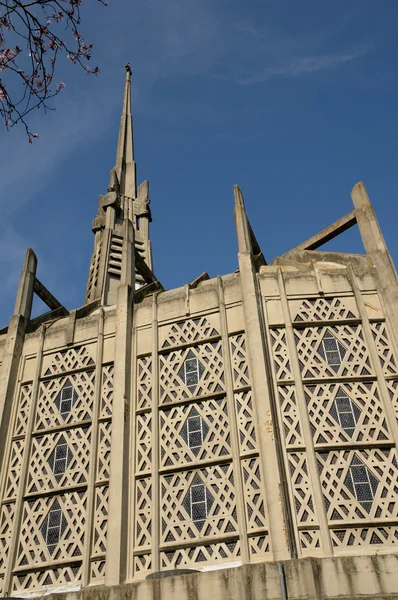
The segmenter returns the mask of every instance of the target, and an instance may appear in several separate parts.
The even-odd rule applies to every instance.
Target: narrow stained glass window
[[[55,474],[65,473],[67,465],[68,455],[68,447],[66,443],[64,444],[60,444],[56,446],[55,451],[54,462],[54,466],[53,470]]]
[[[67,385],[63,387],[61,392],[60,405],[60,412],[62,416],[69,414],[72,409],[73,397],[73,389],[72,385]]]
[[[204,520],[207,516],[207,502],[206,489],[204,484],[197,484],[191,486],[190,491],[190,501],[191,517],[193,522]]]
[[[358,456],[355,456],[351,463],[345,483],[350,490],[364,509],[369,513],[372,505],[379,482],[377,478],[373,474],[359,458]]]
[[[362,411],[351,399],[344,391],[342,388],[339,388],[336,395],[331,411],[332,415],[346,433],[351,437],[353,436],[359,418]]]
[[[196,416],[192,416],[188,418],[187,423],[188,445],[191,449],[197,448],[201,446],[203,442],[203,422],[201,417],[198,415]]]
[[[203,481],[199,475],[195,475],[189,488],[183,500],[183,505],[191,520],[200,532],[206,524],[208,516],[211,512],[211,509],[214,502],[214,498],[211,492]]]
[[[58,500],[55,500],[41,527],[41,532],[42,534],[48,549],[51,555],[53,554],[64,533],[67,526],[67,522],[59,504]]]
[[[50,455],[48,459],[48,462],[55,477],[58,482],[61,480],[63,475],[67,470],[70,463],[73,458],[73,454],[71,450],[68,445],[64,435],[61,435],[58,441]]]
[[[318,352],[322,359],[326,361],[331,368],[336,372],[337,372],[342,364],[344,357],[346,353],[346,349],[336,338],[330,330],[327,330],[324,335],[322,339],[321,343],[318,348]]]
[[[189,389],[189,387],[193,387],[197,385],[199,381],[199,364],[197,358],[190,358],[185,361],[184,366],[184,375],[185,383]]]
[[[62,388],[59,392],[55,400],[55,404],[58,410],[64,421],[67,419],[73,408],[75,402],[78,396],[72,384],[70,379],[67,379],[64,384]]]

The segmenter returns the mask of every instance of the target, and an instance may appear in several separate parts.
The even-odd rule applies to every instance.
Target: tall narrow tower
[[[100,195],[97,214],[93,222],[92,229],[95,235],[94,250],[91,260],[86,291],[85,304],[99,299],[103,305],[115,304],[117,287],[120,281],[122,265],[122,250],[125,233],[125,220],[127,219],[133,224],[134,240],[131,248],[148,268],[152,271],[152,255],[149,237],[149,225],[151,218],[148,181],[144,181],[137,189],[136,178],[136,165],[134,159],[133,126],[131,112],[131,67],[126,64],[126,79],[122,113],[118,141],[115,167],[111,170],[109,186],[106,195]],[[138,269],[135,278],[135,288],[140,287],[145,283],[141,273],[142,269]]]

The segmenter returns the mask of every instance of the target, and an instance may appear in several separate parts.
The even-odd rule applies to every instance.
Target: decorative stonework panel
[[[70,493],[54,497],[44,497],[24,502],[21,528],[16,566],[23,567],[33,564],[37,565],[51,561],[63,561],[68,560],[72,562],[82,556],[83,552],[85,525],[86,493],[82,491]],[[44,525],[48,522],[48,518],[55,505],[59,506],[62,516],[62,526],[59,537],[55,547],[49,546],[49,536],[45,539]]]
[[[278,389],[281,415],[286,448],[300,446],[304,446],[302,435],[302,431],[296,398],[296,389],[294,385],[278,386]]]
[[[395,375],[398,373],[397,362],[394,356],[393,350],[389,341],[386,325],[383,321],[376,323],[372,323],[371,328],[377,350],[384,375]]]
[[[0,575],[4,575],[8,557],[8,550],[11,539],[14,524],[15,508],[15,503],[10,503],[1,505],[0,510]]]
[[[90,345],[65,349],[43,357],[42,372],[42,376],[45,376],[61,374],[89,366],[94,364],[96,348],[96,344],[88,344]]]
[[[152,420],[151,413],[145,413],[137,415],[136,428],[136,471],[139,473],[150,471],[152,459]]]
[[[105,365],[102,369],[102,386],[101,397],[100,414],[100,418],[111,418],[112,414],[113,394],[113,385],[114,365],[113,364],[109,365]]]
[[[240,453],[243,454],[257,449],[257,443],[255,419],[252,396],[252,391],[250,390],[241,392],[237,392],[234,394],[236,406],[237,421],[239,433],[239,437]]]
[[[23,454],[25,447],[25,439],[17,439],[11,443],[11,449],[7,472],[7,478],[4,493],[4,498],[14,498],[17,496],[20,480],[22,465]]]
[[[77,428],[33,438],[26,492],[29,494],[48,491],[63,487],[79,485],[87,482],[90,461],[91,439],[91,427]]]
[[[343,548],[353,546],[379,546],[384,544],[388,546],[393,545],[398,545],[398,526],[384,526],[380,527],[347,528],[331,530],[331,537],[333,546],[337,548]]]
[[[32,384],[30,384],[21,386],[20,394],[18,402],[18,406],[14,428],[14,436],[24,435],[26,432],[27,425],[31,403]]]
[[[134,576],[138,578],[145,577],[151,572],[152,568],[152,558],[151,554],[138,554],[133,557],[133,570]]]
[[[108,480],[110,476],[110,466],[111,444],[111,435],[112,425],[111,421],[100,422],[98,433],[99,437],[98,442],[98,456],[96,480],[99,481]]]
[[[218,456],[226,456],[231,454],[229,426],[226,397],[212,399],[197,403],[193,405],[187,404],[180,405],[161,411],[160,416],[161,467],[175,466],[212,458]],[[190,433],[190,422],[192,425],[191,429],[196,428],[194,434]]]
[[[396,453],[396,449],[380,449],[376,449],[337,451],[317,453],[318,465],[326,510],[329,521],[333,523],[337,520],[348,521],[385,519],[398,518],[398,473]]]
[[[224,464],[196,470],[161,476],[161,542],[183,542],[200,538],[237,532],[236,497],[232,464]],[[189,506],[189,497],[191,489],[197,485],[198,479],[206,490],[208,511],[205,517],[198,522],[194,522],[193,511],[190,515]]]
[[[95,502],[94,525],[93,530],[92,553],[92,557],[99,555],[104,555],[106,551],[108,516],[109,490],[109,486],[98,486],[95,491]]]
[[[307,530],[299,530],[299,537],[300,545],[303,556],[310,555],[315,551],[317,551],[321,548],[320,533],[319,529],[309,529]]]
[[[223,361],[222,354],[222,345],[221,341],[212,342],[204,343],[196,347],[173,351],[168,354],[160,355],[160,393],[161,403],[177,401],[191,398],[195,396],[201,396],[210,395],[225,390]],[[187,361],[193,362],[197,360],[199,371],[195,385],[189,385],[190,380],[184,377]]]
[[[306,456],[305,452],[288,453],[288,458],[290,473],[290,478],[293,494],[298,524],[312,524],[317,523],[317,519],[315,515],[311,483],[308,472]]]
[[[151,553],[147,554],[143,554],[137,555],[133,557],[133,571],[135,576],[146,576],[151,570],[152,561],[151,560]]]
[[[256,556],[267,554],[270,550],[269,535],[268,533],[263,533],[260,535],[251,537],[248,539],[249,545],[249,551],[251,555]]]
[[[247,352],[245,334],[241,333],[236,335],[230,336],[230,345],[232,369],[233,371],[234,388],[237,389],[244,387],[250,386],[250,380],[247,356]]]
[[[104,582],[105,578],[106,570],[106,564],[105,560],[100,560],[96,561],[92,561],[90,565],[90,584],[98,584]]]
[[[259,457],[248,458],[241,461],[244,486],[244,493],[246,506],[247,526],[249,533],[259,529],[263,529],[268,526],[268,519],[266,515],[265,500],[263,492],[262,477],[260,469],[260,464]]]
[[[398,420],[398,380],[387,380],[386,383],[388,388],[391,401],[397,420]]]
[[[351,376],[349,377],[372,375],[372,370],[369,356],[364,339],[361,325],[338,325],[340,326],[314,327],[295,330],[295,336],[297,347],[297,351],[303,379],[328,377],[333,379],[337,376]],[[334,347],[332,351],[327,351],[330,346]]]
[[[76,563],[72,566],[61,566],[54,568],[37,571],[25,571],[19,574],[14,575],[12,579],[12,592],[15,593],[26,591],[40,590],[48,588],[66,586],[80,582],[82,573],[82,569],[81,564]]]
[[[187,548],[162,552],[160,553],[161,567],[163,570],[187,567],[192,567],[201,565],[205,563],[233,562],[240,559],[240,545],[239,540],[235,540],[222,543],[203,545]]]
[[[385,441],[390,439],[384,412],[381,404],[376,382],[355,382],[344,384],[331,384],[327,383],[313,386],[305,386],[305,392],[312,433],[315,444],[364,442]]]
[[[150,546],[152,531],[152,486],[151,477],[136,480],[136,498],[135,521],[135,546],[136,548],[140,547],[145,548]]]
[[[277,380],[293,380],[291,369],[288,348],[287,346],[286,333],[284,328],[270,329],[271,342],[272,344],[273,359],[274,367]]]
[[[73,423],[91,420],[94,392],[95,371],[86,371],[40,382],[38,405],[36,414],[35,427],[38,431]],[[67,414],[61,414],[59,407],[58,399],[64,387],[70,385],[73,387],[73,401],[71,409]]]
[[[300,303],[299,301],[290,301],[292,320],[294,322],[320,321],[339,320],[358,318],[354,297],[340,298],[319,297],[306,299]]]
[[[218,315],[209,315],[206,317],[200,317],[178,322],[168,326],[161,328],[159,332],[160,338],[164,342],[161,342],[161,348],[171,347],[199,342],[211,337],[219,336]]]
[[[144,357],[138,358],[137,363],[137,409],[147,409],[151,407],[152,403],[152,359],[149,355]]]

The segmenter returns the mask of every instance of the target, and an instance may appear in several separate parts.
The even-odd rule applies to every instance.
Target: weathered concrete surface
[[[51,595],[48,599],[59,600],[207,600],[214,598],[218,600],[278,600],[282,598],[277,563],[258,563],[240,567],[144,581],[138,583],[107,587],[103,586],[87,588],[80,592],[75,592]],[[308,558],[283,562],[289,600],[309,600],[338,599],[357,600],[366,598],[383,599],[398,599],[398,555],[375,555],[320,559]]]

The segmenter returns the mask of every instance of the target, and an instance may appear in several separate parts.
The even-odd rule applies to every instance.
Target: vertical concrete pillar
[[[160,511],[160,492],[159,469],[159,370],[159,358],[158,351],[159,347],[158,336],[158,305],[157,300],[158,294],[154,293],[152,300],[152,398],[152,409],[151,413],[152,425],[152,467],[151,471],[152,483],[152,526],[151,557],[152,572],[156,572],[160,570],[160,555],[159,551],[160,537],[160,524],[161,520]]]
[[[375,269],[375,276],[384,311],[394,338],[393,342],[397,348],[398,344],[398,282],[397,273],[383,236],[373,208],[363,183],[359,182],[354,187],[351,194],[355,210],[357,221],[366,253],[367,253]]]
[[[354,272],[351,263],[348,268],[348,274],[355,298],[359,314],[361,318],[364,335],[365,339],[371,359],[371,363],[376,374],[378,387],[387,417],[388,429],[398,448],[398,425],[383,371],[370,325],[365,303]]]
[[[260,452],[265,480],[267,481],[267,494],[266,499],[269,518],[271,543],[275,560],[281,560],[289,558],[289,549],[285,534],[285,526],[289,530],[288,523],[292,521],[286,513],[290,508],[288,502],[284,503],[285,509],[285,515],[282,507],[281,496],[283,492],[281,485],[281,469],[283,469],[283,457],[278,456],[273,433],[267,425],[271,417],[273,423],[273,427],[277,429],[276,413],[275,408],[272,404],[271,377],[267,362],[266,336],[262,319],[261,298],[258,288],[257,275],[255,270],[249,228],[242,195],[239,189],[236,185],[234,189],[235,201],[235,217],[239,251],[238,255],[242,295],[249,360],[252,375],[253,401],[256,406],[260,444]],[[288,534],[291,555],[296,556],[294,536]]]
[[[86,519],[86,530],[84,546],[82,576],[82,587],[88,586],[90,582],[90,560],[94,525],[95,503],[95,482],[97,474],[97,468],[98,458],[97,453],[98,449],[99,423],[101,401],[102,383],[102,368],[104,337],[104,309],[100,306],[98,318],[98,332],[96,358],[95,384],[92,423],[92,434],[91,455],[92,459],[89,466]]]
[[[133,309],[135,277],[134,231],[130,220],[125,218],[121,273],[121,282],[117,291],[115,345],[114,368],[114,398],[112,424],[110,472],[108,535],[107,539],[106,570],[105,582],[108,586],[121,584],[126,579],[127,559],[127,541],[128,529],[127,525],[129,484],[129,445],[131,398],[132,331],[133,325]]]
[[[3,357],[3,362],[0,373],[0,469],[2,463],[10,413],[17,377],[17,373],[23,346],[23,342],[27,326],[30,318],[33,300],[34,290],[34,286],[37,264],[37,259],[35,254],[31,248],[27,248],[24,264],[21,275],[15,303],[14,313],[9,322]]]
[[[238,517],[242,562],[246,564],[250,560],[247,532],[247,523],[245,503],[243,488],[243,482],[239,446],[239,438],[236,409],[233,386],[233,380],[227,321],[227,317],[222,279],[218,275],[217,282],[218,297],[220,310],[220,316],[223,351],[229,420],[231,435],[231,442],[233,458],[234,479],[236,483],[237,503],[237,513]]]

